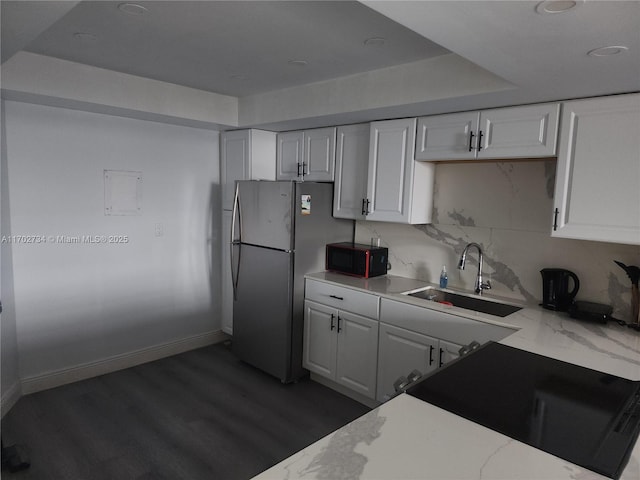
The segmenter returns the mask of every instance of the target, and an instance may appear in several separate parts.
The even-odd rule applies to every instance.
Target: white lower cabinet
[[[384,323],[380,323],[379,334],[378,368],[377,389],[376,400],[383,402],[389,399],[395,392],[394,383],[402,376],[406,377],[415,370],[423,375],[433,371],[459,356],[460,345],[442,340]]]
[[[425,375],[457,358],[461,347],[475,341],[481,344],[491,340],[498,341],[514,332],[512,329],[482,322],[393,300],[382,298],[380,310],[377,393],[376,400],[383,402],[389,399],[395,392],[394,383],[402,376],[408,376],[414,369]]]
[[[303,366],[311,372],[332,381],[332,388],[340,389],[344,387],[364,397],[382,402],[388,400],[395,392],[394,383],[402,376],[408,376],[414,369],[424,375],[457,358],[461,347],[475,341],[481,344],[491,340],[498,341],[513,333],[515,329],[471,319],[379,296],[354,287],[345,287],[335,283],[307,278],[305,282],[305,296],[303,350]]]
[[[421,374],[425,374],[436,369],[437,365],[435,358],[438,347],[438,340],[433,338],[383,323],[381,323],[379,329],[379,344],[378,361],[379,359],[376,400],[384,402],[395,392],[394,383],[402,376],[406,376],[414,370],[418,370]]]
[[[439,343],[439,367],[453,360],[457,359],[460,355],[459,350],[461,349],[462,345],[451,342],[440,340]]]
[[[308,300],[305,302],[304,322],[303,366],[309,370],[347,387],[369,398],[375,398],[378,339],[378,321],[356,314],[344,311]]]

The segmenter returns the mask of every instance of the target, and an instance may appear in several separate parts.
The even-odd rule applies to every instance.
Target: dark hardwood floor
[[[117,372],[23,397],[2,420],[2,436],[5,445],[24,444],[28,449],[31,465],[29,469],[14,473],[3,470],[2,479],[103,480],[248,479],[368,411],[367,407],[309,380],[287,385],[237,360],[225,345],[218,344]]]

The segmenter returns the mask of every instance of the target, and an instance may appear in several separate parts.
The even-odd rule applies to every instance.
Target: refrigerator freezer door
[[[294,182],[239,181],[238,186],[238,194],[239,228],[240,240],[243,244],[247,244],[288,251],[293,250],[293,218],[292,218]]]
[[[285,252],[243,244],[239,248],[239,261],[237,299],[234,303],[233,342],[233,351],[242,360],[286,382],[291,381],[292,325],[292,272],[293,254]]]

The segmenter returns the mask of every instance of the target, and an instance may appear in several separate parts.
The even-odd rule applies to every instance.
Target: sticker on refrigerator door
[[[302,194],[304,195],[301,195],[301,215],[310,215],[311,211],[311,195],[306,194]]]

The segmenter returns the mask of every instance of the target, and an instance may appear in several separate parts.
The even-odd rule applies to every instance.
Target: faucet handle
[[[481,290],[490,289],[492,288],[491,283],[488,279],[486,282],[482,283],[481,282],[480,288]]]

